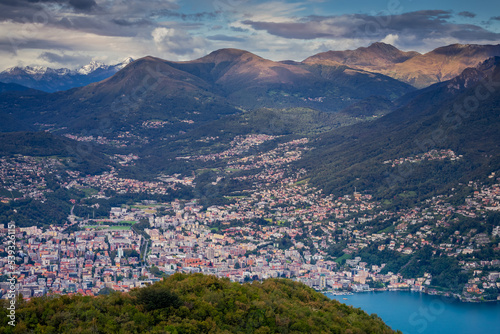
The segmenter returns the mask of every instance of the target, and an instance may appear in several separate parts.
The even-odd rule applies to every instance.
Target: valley
[[[0,222],[15,222],[19,252],[18,261],[23,295],[32,296],[77,292],[92,296],[107,288],[124,292],[178,272],[212,274],[238,283],[285,276],[321,291],[409,290],[454,297],[463,301],[497,301],[500,297],[500,215],[498,112],[498,58],[492,58],[450,80],[417,91],[402,83],[355,71],[357,86],[372,85],[367,77],[386,84],[389,92],[398,86],[396,95],[367,96],[361,89],[350,90],[351,80],[343,81],[347,69],[273,63],[245,51],[220,50],[193,62],[170,62],[150,57],[139,59],[108,79],[82,88],[50,94],[9,92],[0,96],[4,115],[23,121],[32,132],[2,132],[0,171]],[[475,109],[452,123],[448,119],[480,89],[490,92]],[[304,87],[314,86],[317,79],[325,91],[304,91]]]

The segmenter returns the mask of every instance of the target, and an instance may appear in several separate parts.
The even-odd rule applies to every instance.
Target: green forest
[[[284,279],[269,279],[262,282],[256,281],[244,284],[232,283],[228,280],[200,274],[183,274],[177,273],[164,280],[147,287],[133,290],[129,293],[114,292],[96,297],[76,295],[70,296],[47,296],[18,302],[16,313],[16,327],[9,326],[6,307],[0,307],[0,332],[6,333],[197,333],[394,333],[377,315],[368,315],[360,309],[353,308],[329,299],[325,296],[300,283]]]

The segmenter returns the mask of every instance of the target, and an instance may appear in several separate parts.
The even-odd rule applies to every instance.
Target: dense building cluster
[[[481,217],[486,213],[500,210],[500,185],[496,183],[482,184],[474,181],[462,186],[472,189],[461,205],[452,204],[453,192],[446,196],[437,196],[409,209],[386,210],[380,202],[360,190],[350,194],[326,195],[304,182],[305,170],[295,170],[290,167],[307,148],[307,138],[281,143],[269,151],[242,156],[250,148],[275,137],[264,135],[252,135],[245,137],[236,137],[229,150],[217,155],[217,159],[225,159],[229,170],[225,177],[230,178],[235,170],[256,170],[254,174],[234,178],[252,180],[252,187],[242,196],[227,196],[228,204],[203,207],[198,200],[175,200],[163,203],[148,200],[135,204],[112,208],[106,218],[93,219],[70,215],[66,226],[52,226],[42,229],[36,226],[16,229],[19,270],[19,290],[26,297],[54,293],[70,293],[95,294],[105,287],[124,292],[159,279],[164,273],[183,272],[201,272],[241,282],[272,277],[293,278],[319,290],[362,291],[373,289],[408,289],[437,293],[431,286],[432,273],[426,272],[417,277],[406,277],[400,273],[384,270],[386,263],[372,264],[358,254],[368,247],[375,247],[375,252],[393,251],[404,256],[413,254],[427,247],[449,258],[471,255],[459,263],[463,270],[473,270],[474,274],[459,297],[474,300],[480,298],[487,290],[500,288],[500,261],[496,259],[481,260],[472,257],[484,248],[500,241],[500,227],[479,233],[474,228],[458,229],[460,217],[470,218]],[[65,188],[90,189],[98,190],[92,197],[103,197],[106,189],[120,193],[166,194],[178,184],[193,186],[197,179],[180,175],[163,175],[158,181],[150,182],[119,178],[114,170],[99,175],[83,176],[76,172],[67,172],[67,179],[60,182]],[[34,196],[35,188],[43,194],[45,173],[59,173],[60,163],[57,159],[38,159],[27,157],[19,157],[13,160],[2,159],[0,173],[4,186],[15,188],[24,196]],[[136,156],[116,156],[129,164]],[[443,237],[444,229],[458,228],[448,237]],[[451,152],[437,152],[440,157],[451,157]],[[383,229],[374,229],[374,223],[385,224]],[[337,247],[343,255],[337,258],[334,251]],[[7,272],[0,258],[2,274]],[[500,245],[494,244],[496,251]]]

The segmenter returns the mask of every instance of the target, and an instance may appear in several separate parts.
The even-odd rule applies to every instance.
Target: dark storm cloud
[[[49,11],[47,9],[46,5],[58,5],[61,12],[67,11],[80,12],[89,12],[98,6],[94,0],[4,0],[0,2],[0,21],[11,20],[15,22],[20,22],[24,23],[28,22],[32,22],[36,20],[39,15],[48,15]]]
[[[223,41],[236,42],[244,42],[248,41],[244,38],[237,37],[219,34],[205,37],[208,39],[211,40]]]
[[[270,34],[286,38],[295,39],[340,38],[365,38],[369,39],[382,38],[390,34],[397,35],[401,37],[408,37],[414,40],[446,38],[450,36],[468,41],[481,40],[500,40],[500,34],[489,31],[479,26],[467,24],[455,24],[448,21],[452,16],[451,11],[433,10],[426,10],[387,16],[377,16],[362,14],[357,14],[334,16],[310,16],[296,22],[267,22],[247,20],[242,22],[257,30],[265,30]]]
[[[43,7],[38,3],[33,3],[28,1],[18,0],[9,0],[5,1],[0,1],[0,21],[5,21],[10,20],[16,22],[23,22],[21,23],[30,22],[33,18],[34,14],[43,10]]]
[[[168,1],[158,0],[146,0],[140,1],[120,0],[105,2],[99,5],[93,0],[1,0],[0,5],[0,22],[5,21],[27,24],[39,23],[48,26],[90,33],[103,36],[122,36],[133,37],[141,34],[137,27],[148,27],[149,31],[158,25],[155,21],[158,12],[171,11],[173,14],[178,5]],[[84,11],[86,15],[77,15]],[[206,15],[202,12],[201,16]]]
[[[473,13],[468,11],[462,11],[464,12],[459,12],[458,15],[464,17],[468,18],[472,18],[476,17],[476,14]]]

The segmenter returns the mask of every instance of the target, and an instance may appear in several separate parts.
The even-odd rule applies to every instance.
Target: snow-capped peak
[[[59,91],[87,85],[91,83],[107,79],[132,62],[132,58],[128,57],[119,63],[112,65],[108,65],[95,61],[90,62],[88,65],[83,66],[76,70],[65,68],[54,69],[49,67],[37,66],[13,67],[0,72],[0,82],[7,83],[16,83],[31,88],[49,92]]]
[[[54,74],[62,76],[67,75],[73,73],[73,71],[67,68],[53,69],[48,67],[42,66],[29,66],[21,67],[17,66],[15,67],[11,67],[0,73],[11,74],[16,74],[23,73],[27,74],[31,76],[38,77],[48,74]]]
[[[23,67],[15,66],[17,67],[12,67],[5,70],[4,73],[18,73],[23,72],[30,75],[42,75],[46,73],[49,69],[48,67],[42,66],[27,66]]]
[[[48,68],[49,67],[41,66],[36,66],[30,67],[32,66],[26,66],[24,69],[24,71],[28,74],[43,74],[47,72]]]
[[[114,66],[116,67],[114,68],[121,69],[123,68],[134,61],[134,59],[130,57],[125,58],[123,61],[122,61]]]
[[[87,75],[91,73],[100,68],[107,69],[109,66],[99,62],[93,61],[92,61],[87,65],[83,66],[79,69],[77,71],[78,73],[83,75]]]

